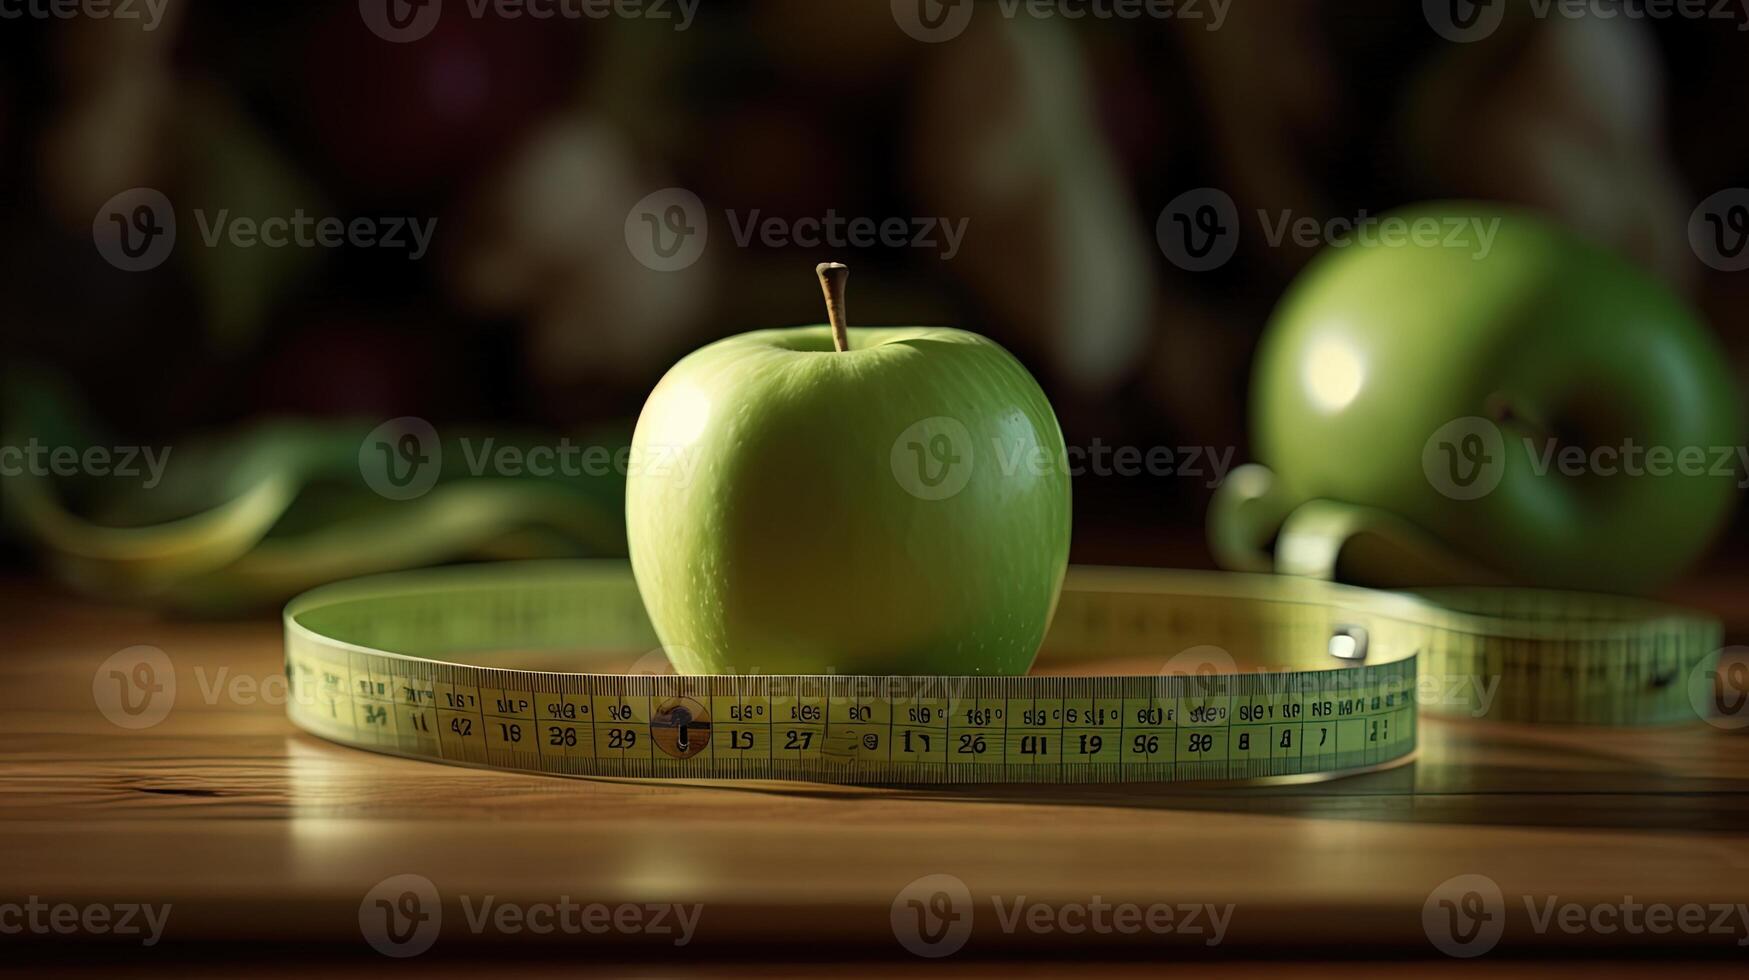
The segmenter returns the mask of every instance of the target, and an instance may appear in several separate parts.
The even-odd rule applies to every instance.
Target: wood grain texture
[[[311,957],[369,951],[360,934],[360,901],[384,877],[411,872],[430,878],[443,896],[442,958],[550,953],[702,968],[722,957],[902,956],[890,920],[895,896],[920,875],[953,874],[974,896],[974,930],[956,966],[975,972],[988,956],[1193,957],[1243,974],[1242,960],[1294,951],[1339,959],[1433,955],[1421,917],[1431,891],[1457,874],[1488,875],[1505,895],[1505,934],[1490,961],[1520,953],[1613,957],[1653,946],[1741,960],[1749,932],[1643,935],[1536,931],[1525,903],[1749,903],[1749,740],[1705,727],[1584,731],[1424,720],[1418,761],[1398,769],[1320,784],[1243,789],[1132,786],[867,789],[784,784],[697,784],[567,779],[488,772],[385,757],[326,743],[294,730],[282,717],[278,622],[198,623],[87,603],[15,581],[0,592],[0,683],[5,709],[0,715],[0,902],[172,903],[160,956],[206,942],[226,951],[296,949]],[[678,950],[670,937],[627,932],[577,936],[471,932],[462,904],[490,895],[499,903],[703,903],[695,939]],[[1003,931],[992,900],[1059,907],[1093,902],[1233,905],[1231,922],[1218,946],[1203,936]],[[139,732],[117,728],[93,704],[93,674],[109,654],[139,643],[164,649],[177,671],[176,705],[164,722]],[[122,938],[26,933],[1,937],[9,948],[57,951],[87,941],[154,963]]]

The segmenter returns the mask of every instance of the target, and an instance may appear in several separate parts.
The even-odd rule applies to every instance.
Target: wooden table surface
[[[973,931],[951,969],[1020,975],[1107,960],[1107,974],[1148,968],[1147,959],[1193,960],[1232,976],[1275,970],[1268,958],[1304,954],[1339,962],[1346,977],[1395,969],[1378,958],[1431,957],[1448,969],[1422,922],[1431,893],[1456,875],[1487,875],[1504,895],[1503,937],[1482,961],[1501,969],[1523,954],[1592,958],[1567,968],[1612,975],[1652,946],[1739,967],[1749,951],[1749,923],[1732,919],[1732,933],[1604,934],[1536,928],[1536,910],[1558,905],[1749,904],[1749,740],[1705,726],[1602,731],[1425,720],[1418,760],[1393,770],[1311,785],[1237,789],[1133,786],[902,790],[575,780],[462,769],[350,750],[295,731],[283,717],[278,622],[191,622],[77,600],[32,583],[1,585],[0,902],[171,903],[162,943],[145,950],[136,938],[62,936],[29,930],[0,937],[8,956],[155,968],[213,954],[274,955],[282,971],[361,955],[366,969],[383,965],[361,934],[361,904],[379,881],[409,872],[429,879],[442,897],[443,928],[420,970],[545,955],[639,972],[815,973],[814,960],[855,955],[868,973],[914,961],[894,938],[894,898],[921,875],[955,875],[974,897]],[[648,932],[574,936],[471,932],[466,915],[489,895],[497,903],[700,903],[696,930],[686,947]],[[1223,937],[1002,930],[1000,907],[1019,901],[1058,909],[1098,904],[1232,906]],[[111,653],[139,643],[164,649],[176,668],[177,700],[164,722],[138,732],[117,728],[94,706],[93,675]]]

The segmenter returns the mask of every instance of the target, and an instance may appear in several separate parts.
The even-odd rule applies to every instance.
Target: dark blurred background
[[[1245,461],[1248,361],[1275,302],[1317,248],[1269,241],[1250,217],[1231,261],[1205,272],[1180,269],[1156,243],[1155,221],[1171,200],[1202,187],[1230,194],[1242,216],[1356,217],[1431,198],[1480,197],[1527,203],[1633,258],[1693,300],[1741,368],[1749,354],[1749,276],[1711,268],[1688,243],[1689,217],[1708,196],[1749,183],[1749,12],[1707,4],[1708,17],[1535,16],[1538,5],[1494,0],[1508,15],[1485,39],[1456,44],[1442,35],[1436,5],[1412,0],[1181,0],[1171,17],[1069,17],[1125,5],[1063,2],[1048,16],[996,2],[941,7],[932,0],[776,0],[648,4],[614,17],[589,0],[512,6],[430,2],[162,3],[133,2],[140,19],[34,16],[0,18],[0,324],[14,434],[33,432],[35,410],[82,415],[113,443],[170,446],[235,439],[262,419],[294,418],[369,428],[391,417],[557,436],[627,432],[647,390],[681,354],[732,332],[822,320],[813,264],[829,257],[851,264],[850,314],[856,324],[949,324],[987,333],[1019,355],[1050,391],[1070,442],[1213,448]],[[1076,560],[1199,564],[1208,479],[1111,477],[1076,482]],[[202,236],[214,216],[293,216],[435,223],[428,246],[244,247]],[[785,221],[826,216],[966,221],[961,245],[840,247],[734,240],[752,213]],[[694,193],[708,215],[709,239],[695,262],[673,272],[652,268],[633,240],[638,203],[669,187]],[[100,239],[118,194],[152,188],[174,203],[178,239],[159,265],[131,272],[107,258]],[[36,550],[14,523],[4,560],[35,568]]]

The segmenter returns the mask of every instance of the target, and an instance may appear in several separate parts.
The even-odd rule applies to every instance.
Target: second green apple
[[[1476,202],[1449,202],[1399,212],[1386,220],[1441,231],[1427,240],[1359,243],[1327,251],[1301,276],[1279,307],[1258,353],[1251,395],[1257,448],[1290,500],[1330,500],[1380,509],[1409,521],[1463,556],[1523,585],[1625,592],[1654,590],[1688,567],[1713,539],[1738,497],[1742,404],[1725,355],[1702,323],[1672,292],[1624,260],[1529,212]]]

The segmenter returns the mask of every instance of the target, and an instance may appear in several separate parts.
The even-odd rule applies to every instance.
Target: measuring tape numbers
[[[1015,782],[1079,783],[1317,779],[1393,765],[1412,757],[1420,711],[1510,720],[1622,724],[1694,719],[1685,682],[1718,646],[1719,625],[1710,619],[1639,601],[1515,590],[1463,590],[1432,596],[1376,591],[1287,576],[1073,567],[1032,677],[966,677],[807,675],[684,676],[635,670],[664,660],[626,564],[606,562],[505,562],[398,573],[323,586],[292,601],[285,611],[288,716],[312,734],[358,748],[458,764],[572,776],[791,780],[875,784]]]

